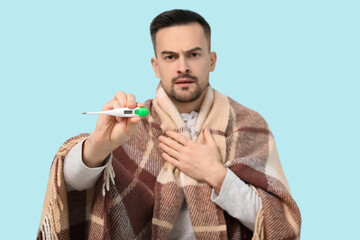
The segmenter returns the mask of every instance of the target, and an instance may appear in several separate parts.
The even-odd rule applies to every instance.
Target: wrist
[[[212,173],[213,174],[209,174],[207,179],[206,182],[219,194],[223,183],[227,172],[227,170],[223,165],[219,165]]]
[[[85,165],[90,168],[100,167],[106,158],[112,151],[112,149],[108,147],[101,146],[101,145],[96,143],[90,134],[89,138],[84,141],[83,145],[82,154],[82,158]]]

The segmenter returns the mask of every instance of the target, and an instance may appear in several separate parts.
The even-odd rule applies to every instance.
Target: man
[[[151,59],[155,74],[160,80],[155,99],[138,104],[134,95],[119,91],[102,109],[107,110],[123,107],[147,107],[150,112],[149,116],[143,117],[122,118],[103,115],[99,116],[95,130],[89,135],[80,135],[70,139],[60,148],[53,162],[38,235],[39,239],[59,238],[64,239],[208,239],[298,239],[300,234],[300,213],[291,195],[279,161],[274,140],[266,123],[258,113],[246,108],[211,88],[209,84],[209,73],[215,69],[216,53],[210,50],[210,26],[198,13],[184,10],[175,10],[161,13],[153,20],[150,29],[156,57]]]

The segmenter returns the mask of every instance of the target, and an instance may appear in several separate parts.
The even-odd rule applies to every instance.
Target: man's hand
[[[114,150],[129,140],[133,133],[135,132],[137,124],[140,120],[140,117],[117,117],[106,115],[99,115],[96,125],[96,129],[91,133],[89,137],[85,142],[83,148],[83,162],[89,167],[96,167],[100,166],[105,158]],[[120,91],[107,103],[103,107],[103,111],[124,107],[132,108],[145,106],[141,103],[136,103],[134,94],[126,94],[122,91]]]
[[[205,144],[199,144],[192,141],[192,140],[173,131],[167,131],[166,133],[167,137],[163,136],[159,137],[160,145],[159,143],[160,148],[164,151],[162,155],[165,160],[182,171],[189,176],[197,180],[205,182],[214,188],[217,193],[219,193],[226,174],[226,168],[222,165],[218,148],[210,132],[210,130],[207,126],[204,130]]]

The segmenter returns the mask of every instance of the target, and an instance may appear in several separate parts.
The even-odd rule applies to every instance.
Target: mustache
[[[176,81],[182,78],[187,78],[191,79],[196,82],[198,81],[198,78],[187,73],[183,74],[182,74],[172,79],[172,84],[175,84]]]

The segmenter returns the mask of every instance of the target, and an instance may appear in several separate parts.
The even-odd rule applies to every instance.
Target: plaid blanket
[[[262,200],[262,206],[257,217],[253,233],[211,201],[211,187],[188,176],[162,159],[161,151],[158,147],[158,137],[170,129],[178,132],[186,136],[190,136],[185,124],[176,108],[160,85],[154,99],[146,101],[145,105],[150,111],[149,115],[142,118],[137,131],[128,142],[114,151],[112,163],[108,165],[94,187],[85,191],[66,192],[63,171],[63,162],[66,155],[72,147],[89,135],[81,134],[68,140],[61,146],[52,163],[37,239],[167,239],[185,198],[186,199],[194,232],[197,239],[298,239],[300,235],[301,216],[298,208],[291,196],[287,182],[280,163],[274,139],[267,124],[259,114],[243,106],[226,96],[209,87],[199,113],[193,140],[200,143],[205,143],[202,128],[209,125],[213,137],[219,148],[222,162],[244,181],[254,188]]]

